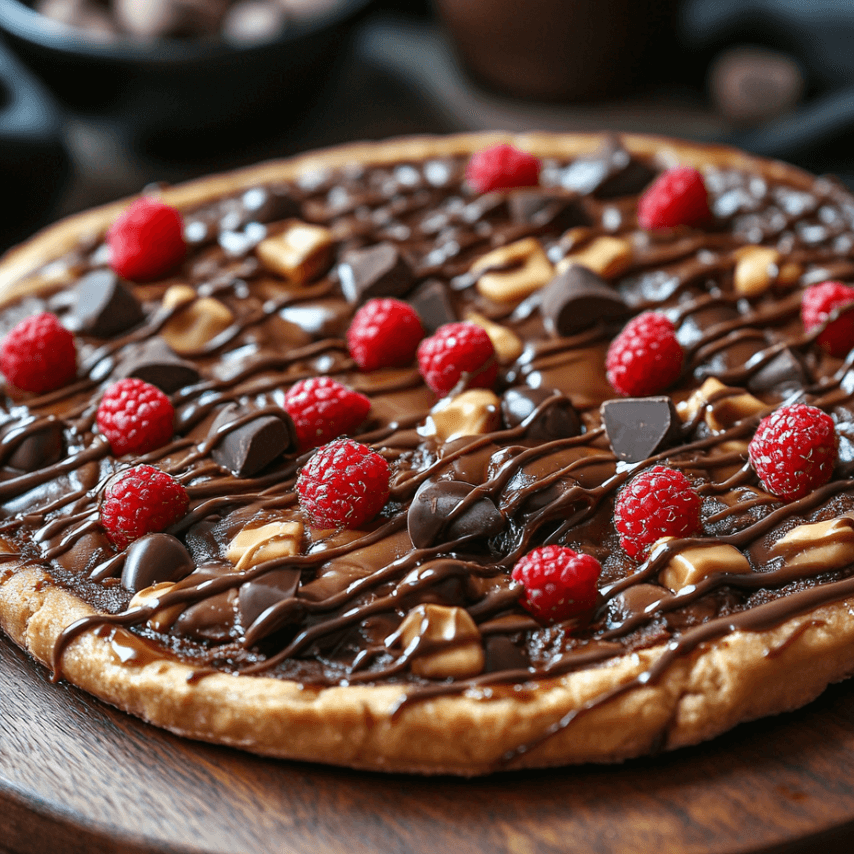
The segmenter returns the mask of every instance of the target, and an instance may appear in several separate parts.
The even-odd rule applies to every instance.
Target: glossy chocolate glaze
[[[616,691],[656,679],[675,657],[735,629],[762,629],[854,592],[848,568],[816,573],[787,566],[770,547],[798,523],[831,519],[854,511],[854,382],[850,362],[829,358],[801,328],[800,294],[808,283],[854,276],[854,198],[832,180],[817,179],[810,192],[751,174],[711,167],[705,175],[716,220],[706,229],[645,233],[635,223],[638,186],[622,185],[604,166],[600,171],[620,191],[574,190],[580,164],[545,161],[540,204],[530,190],[475,196],[463,184],[464,159],[444,159],[307,174],[296,183],[262,187],[184,213],[191,250],[183,268],[167,280],[132,287],[144,318],[109,339],[79,331],[80,367],[76,384],[39,398],[6,398],[0,417],[0,484],[5,542],[103,612],[68,628],[54,650],[57,675],[64,645],[89,625],[106,626],[120,661],[142,661],[157,649],[193,664],[199,676],[212,669],[296,679],[306,685],[400,683],[403,702],[474,688],[492,693],[594,665],[627,651],[665,643],[666,651],[654,668]],[[372,411],[355,436],[383,454],[392,465],[391,497],[380,516],[362,531],[318,531],[307,527],[301,555],[267,561],[237,573],[224,553],[239,530],[273,521],[305,521],[292,488],[306,458],[289,447],[271,463],[239,477],[216,450],[223,437],[216,418],[235,403],[251,417],[280,418],[284,392],[300,378],[327,374],[371,397]],[[414,301],[430,330],[474,310],[512,329],[525,342],[522,354],[499,373],[503,420],[499,429],[442,443],[425,431],[425,418],[436,401],[413,367],[358,372],[343,337],[358,300],[384,290],[363,269],[376,246],[391,292]],[[610,446],[598,407],[614,395],[604,376],[604,355],[625,314],[660,308],[674,320],[686,354],[684,375],[668,395],[681,403],[709,376],[755,394],[765,409],[714,432],[703,417],[736,393],[719,392],[692,418],[668,427],[652,458],[626,463]],[[139,460],[114,459],[93,423],[102,388],[137,368],[139,347],[164,350],[158,335],[180,308],[165,309],[160,301],[168,286],[180,283],[222,301],[235,315],[232,323],[204,346],[171,358],[185,370],[171,396],[177,412],[174,440]],[[632,242],[632,262],[610,285],[614,298],[599,315],[572,313],[571,334],[557,336],[555,294],[541,315],[538,293],[515,304],[494,303],[480,295],[470,265],[495,246],[536,235],[553,263],[600,235],[621,236]],[[134,549],[132,568],[111,548],[98,523],[98,499],[109,476],[135,462],[155,464],[184,482],[191,499],[190,513],[169,531],[173,588],[154,601],[127,611],[131,593],[119,579],[161,579],[144,567],[145,548]],[[746,460],[746,445],[761,417],[785,401],[805,401],[831,412],[841,435],[840,462],[831,483],[788,505],[765,492]],[[703,496],[703,535],[669,542],[640,564],[622,552],[612,522],[614,496],[631,475],[655,461],[683,469]],[[561,626],[541,626],[521,608],[510,571],[521,555],[547,542],[593,553],[604,566],[596,612]],[[482,674],[466,679],[428,679],[410,672],[411,657],[436,648],[402,648],[396,634],[405,615],[424,602],[465,607],[481,631],[486,659]],[[257,262],[254,246],[292,215],[329,227],[336,242],[329,271],[306,285],[288,284]],[[658,573],[679,550],[709,542],[732,544],[748,557],[751,573],[715,573],[675,593],[658,583]],[[16,303],[0,319],[0,332],[34,311],[53,310],[70,326],[84,330],[69,294],[79,279],[105,268],[105,248],[87,243],[64,259],[71,273],[62,290]],[[736,252],[749,243],[774,247],[802,273],[748,300],[732,289]],[[632,175],[652,176],[663,164],[629,158]],[[183,543],[196,569],[187,576],[172,546]],[[569,724],[583,708],[561,720],[543,738]],[[442,522],[428,519],[431,507],[441,507]],[[175,619],[148,621],[169,608]]]

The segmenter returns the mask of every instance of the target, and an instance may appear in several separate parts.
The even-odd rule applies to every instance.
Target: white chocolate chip
[[[332,262],[333,239],[331,231],[324,227],[295,220],[290,222],[282,232],[266,238],[260,242],[256,248],[257,256],[265,268],[295,284],[303,284],[313,280],[323,273]]]
[[[751,572],[750,564],[744,554],[733,546],[726,544],[702,544],[681,549],[659,573],[659,582],[676,593],[686,587],[695,585],[713,574],[728,573],[742,574]],[[673,538],[663,538],[655,544],[664,543]]]
[[[187,354],[199,349],[230,326],[234,319],[230,310],[221,302],[211,297],[197,298],[194,290],[187,285],[174,285],[167,290],[163,298],[163,306],[168,309],[179,307],[179,311],[164,324],[161,334],[173,350],[180,354]]]
[[[175,582],[161,582],[138,591],[130,600],[129,609],[153,605],[155,601],[175,587]],[[186,603],[180,603],[167,608],[157,611],[147,620],[147,625],[155,631],[164,632],[168,630],[186,607]]]
[[[775,543],[771,550],[772,555],[783,555],[787,566],[798,567],[799,569],[820,571],[832,569],[850,564],[854,558],[854,519],[845,516],[822,522],[803,524],[791,530],[781,539]]]
[[[411,649],[415,643],[428,649],[434,645],[449,646],[449,648],[422,654],[416,647],[411,667],[413,673],[430,678],[453,678],[462,679],[477,675],[482,672],[485,660],[480,632],[470,615],[463,608],[431,604],[418,606],[409,612],[394,637],[401,642],[405,650]]]
[[[746,391],[724,385],[719,379],[710,376],[691,397],[677,405],[677,411],[684,421],[691,421],[701,409],[705,408],[704,418],[708,426],[715,432],[723,431],[744,419],[757,414],[767,408],[764,403]]]
[[[500,247],[479,258],[471,267],[471,273],[477,276],[477,289],[484,297],[499,302],[518,302],[541,288],[554,277],[554,267],[548,259],[539,241],[532,236],[511,244]]]
[[[444,398],[435,405],[428,416],[424,432],[428,435],[434,435],[445,443],[464,436],[479,435],[498,429],[500,421],[499,411],[500,401],[496,394],[486,389],[470,389],[452,398]]]
[[[492,321],[477,312],[471,311],[465,315],[465,320],[481,327],[487,332],[494,346],[499,363],[505,365],[512,363],[522,354],[524,347],[521,339],[508,328]]]
[[[257,528],[244,528],[232,540],[226,553],[227,559],[235,564],[235,570],[244,570],[267,561],[297,555],[301,551],[304,529],[303,523],[295,521],[273,522]]]
[[[557,264],[556,269],[558,273],[564,272],[573,264],[582,265],[606,279],[614,278],[626,271],[631,264],[633,254],[631,244],[624,239],[611,236],[600,236],[581,249],[567,255]]]

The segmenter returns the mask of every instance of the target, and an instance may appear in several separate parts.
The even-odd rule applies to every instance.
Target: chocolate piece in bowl
[[[526,767],[621,760],[707,740],[748,719],[796,708],[854,669],[850,371],[802,324],[801,299],[829,273],[847,282],[854,274],[845,246],[854,245],[854,197],[839,184],[725,148],[628,135],[618,145],[659,182],[603,204],[594,186],[578,199],[590,221],[569,237],[558,222],[522,222],[507,202],[527,177],[503,168],[494,146],[509,141],[550,164],[540,173],[544,192],[609,141],[605,136],[532,134],[397,140],[329,150],[162,190],[162,198],[184,221],[240,230],[246,194],[280,194],[297,205],[265,232],[266,241],[308,224],[321,230],[324,268],[309,276],[273,260],[261,240],[234,257],[210,235],[192,241],[179,274],[125,287],[148,313],[140,323],[105,339],[81,325],[70,333],[74,287],[104,265],[99,243],[126,203],[65,220],[0,260],[4,374],[34,363],[40,345],[70,335],[85,368],[93,351],[101,369],[69,372],[63,385],[0,401],[4,459],[0,488],[4,513],[0,611],[5,632],[66,680],[174,732],[271,756],[398,772],[473,775]],[[135,361],[168,389],[174,429],[137,456],[117,457],[95,423],[106,389]],[[348,343],[355,313],[390,286],[382,280],[404,260],[410,270],[390,285],[424,313],[425,336],[400,364],[354,359]],[[173,353],[162,342],[169,320],[157,303],[176,315],[194,307],[228,324]],[[23,470],[10,462],[16,441],[47,426],[63,440],[58,458]],[[475,205],[464,177],[470,157],[486,148],[486,164],[503,186]],[[679,177],[686,168],[711,209],[727,213],[713,221],[682,217]],[[299,396],[299,418],[329,429],[320,448],[296,447],[284,408]],[[508,290],[477,285],[478,264],[504,272],[500,260],[538,266]],[[146,660],[117,660],[108,636],[116,625],[146,642]],[[755,235],[756,214],[789,223],[786,238],[767,247]],[[479,387],[462,388],[463,365],[484,346],[491,353]],[[632,214],[642,201],[659,211],[643,228]],[[395,332],[377,331],[378,357],[393,349]],[[835,340],[854,346],[837,317],[827,318]],[[378,253],[347,285],[343,269]],[[354,400],[370,407],[357,420],[341,416]],[[775,455],[782,430],[796,455]],[[59,268],[70,271],[63,282],[44,274]],[[787,265],[797,265],[798,275],[774,278]],[[446,367],[454,387],[435,383]],[[41,327],[27,320],[56,311]],[[164,558],[151,540],[170,544]]]

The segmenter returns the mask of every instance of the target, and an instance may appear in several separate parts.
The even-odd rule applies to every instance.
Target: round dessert
[[[742,721],[795,708],[854,670],[854,410],[852,402],[854,198],[841,184],[729,149],[636,135],[490,135],[408,139],[343,147],[201,180],[69,218],[10,252],[0,263],[0,369],[6,378],[0,423],[0,626],[52,672],[132,714],[177,733],[269,755],[387,771],[471,775],[524,767],[621,760],[707,740]]]

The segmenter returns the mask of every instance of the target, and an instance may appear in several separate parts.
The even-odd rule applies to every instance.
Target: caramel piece
[[[137,592],[130,601],[128,609],[153,605],[162,596],[175,587],[175,582],[160,582]],[[167,608],[156,611],[147,621],[147,625],[155,631],[162,632],[168,631],[186,607],[186,603],[180,603]]]
[[[471,273],[477,276],[477,289],[484,297],[499,302],[515,302],[523,299],[538,290],[554,277],[554,268],[537,239],[530,237],[498,248],[478,259],[471,267]]]
[[[400,627],[397,634],[405,650],[409,650],[415,644],[429,648],[435,645],[449,645],[448,649],[421,654],[417,648],[410,668],[414,674],[430,678],[449,678],[463,679],[478,675],[484,668],[484,656],[480,632],[470,615],[462,608],[431,604],[418,606],[409,612]]]
[[[512,363],[522,354],[524,346],[520,338],[508,328],[492,321],[477,312],[471,311],[466,314],[465,320],[481,327],[487,332],[493,344],[499,363],[505,365]]]
[[[854,558],[854,518],[843,516],[838,518],[821,522],[803,524],[791,530],[772,547],[771,552],[773,556],[784,555],[786,566],[797,567],[802,570],[821,571],[832,569],[850,564]]]
[[[313,280],[323,273],[331,263],[333,243],[331,231],[324,227],[295,220],[290,222],[282,232],[264,239],[256,246],[256,253],[263,266],[272,272],[295,284],[302,284]]]
[[[235,564],[235,570],[242,571],[267,561],[298,555],[301,551],[304,529],[302,522],[292,521],[272,522],[257,528],[244,528],[232,540],[226,553],[227,559]]]
[[[168,309],[184,306],[166,322],[161,331],[162,337],[177,354],[188,354],[202,347],[230,326],[233,321],[233,313],[221,302],[211,297],[197,298],[194,289],[185,285],[174,285],[167,290],[163,298],[163,306]]]
[[[727,386],[714,377],[710,377],[703,384],[689,399],[678,404],[677,409],[681,418],[686,421],[692,420],[702,408],[705,408],[704,418],[708,426],[715,432],[723,431],[744,419],[760,413],[767,408],[766,404],[746,391]]]
[[[734,287],[737,293],[749,298],[761,295],[776,283],[788,285],[795,283],[802,273],[802,267],[794,262],[782,263],[782,257],[777,249],[769,247],[753,245],[740,248],[735,254],[737,260],[734,271]]]
[[[452,398],[445,398],[433,407],[427,420],[426,432],[436,436],[443,442],[449,442],[464,436],[484,434],[500,428],[500,400],[492,391],[485,389],[470,389]]]
[[[659,574],[660,583],[675,592],[697,584],[711,575],[724,573],[739,574],[751,572],[750,564],[742,552],[733,546],[726,544],[704,544],[687,547],[674,556]],[[672,539],[668,537],[657,541],[656,546]]]
[[[556,266],[557,273],[561,273],[567,270],[574,264],[583,266],[593,271],[605,279],[615,278],[625,272],[631,264],[633,254],[631,244],[624,239],[611,236],[600,236],[582,248],[565,256]]]

